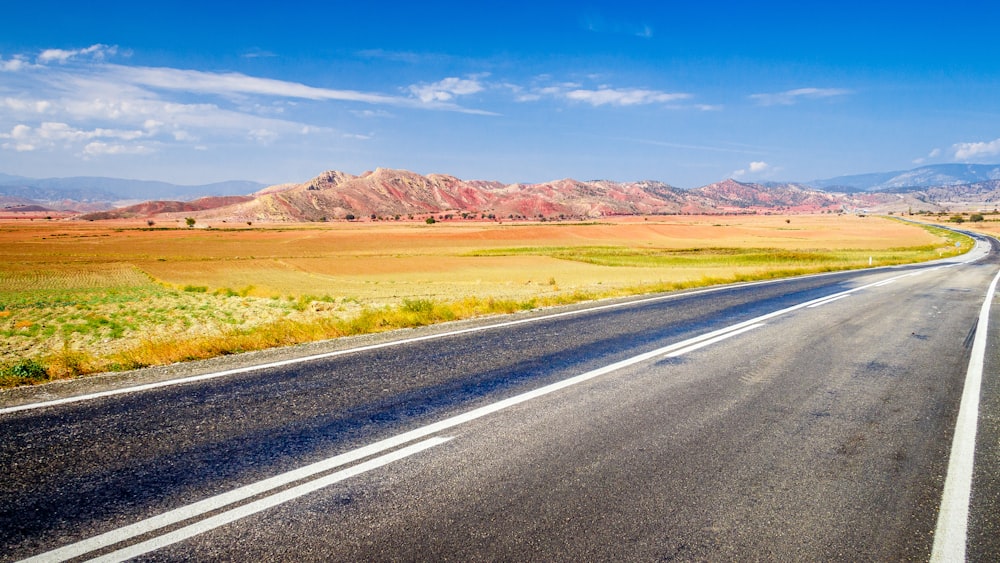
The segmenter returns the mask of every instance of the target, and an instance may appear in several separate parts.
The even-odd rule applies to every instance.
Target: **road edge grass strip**
[[[324,318],[306,322],[285,319],[249,329],[233,330],[222,334],[184,339],[147,339],[130,348],[102,358],[84,352],[67,349],[47,356],[40,362],[33,360],[30,370],[15,366],[12,370],[0,367],[0,388],[28,385],[107,372],[117,372],[300,344],[342,337],[376,333],[486,316],[503,314],[612,298],[660,293],[725,284],[758,281],[835,271],[841,270],[830,266],[789,270],[775,270],[724,277],[706,277],[696,280],[654,283],[596,291],[575,291],[519,301],[472,297],[449,303],[440,303],[429,300],[405,301],[401,306],[365,310],[350,319]],[[16,375],[27,371],[33,374],[30,378]]]
[[[235,329],[220,334],[182,339],[144,339],[131,348],[102,357],[67,348],[39,359],[25,359],[0,366],[0,389],[108,372],[117,372],[300,344],[342,337],[377,333],[440,323],[599,300],[660,293],[726,284],[771,280],[806,275],[869,268],[867,264],[842,264],[836,265],[813,265],[794,268],[767,268],[751,272],[681,281],[649,283],[598,290],[577,290],[521,300],[506,300],[489,297],[470,297],[450,302],[438,302],[426,299],[406,299],[398,306],[362,310],[358,315],[347,319],[329,317],[306,321],[284,319],[247,329]],[[966,235],[931,225],[919,225],[930,232],[947,240],[949,244],[960,243],[947,249],[951,255],[961,254],[972,247],[973,241]],[[940,258],[940,254],[919,260],[883,256],[877,265],[886,266],[923,262]]]

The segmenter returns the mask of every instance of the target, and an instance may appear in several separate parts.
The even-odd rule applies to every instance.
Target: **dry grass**
[[[605,297],[866,266],[870,256],[876,265],[926,260],[957,251],[949,237],[888,219],[828,216],[632,218],[583,224],[383,223],[272,226],[267,228],[147,229],[142,225],[63,222],[0,222],[0,375],[27,360],[44,364],[51,378],[174,362],[314,340]]]

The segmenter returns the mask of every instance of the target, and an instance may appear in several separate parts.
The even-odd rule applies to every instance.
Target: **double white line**
[[[880,284],[870,284],[833,295],[805,302],[629,358],[492,404],[481,407],[270,478],[182,507],[100,535],[29,558],[25,562],[59,562],[83,556],[233,505],[237,506],[160,535],[100,556],[91,560],[104,562],[123,561],[162,548],[305,495],[341,481],[445,443],[452,438],[431,436],[469,422],[520,404],[622,369],[662,357],[675,358],[764,326],[766,321],[804,308],[824,305],[853,293]],[[362,462],[333,473],[327,472],[355,462]]]
[[[444,443],[451,439],[430,436],[522,403],[621,369],[660,357],[676,357],[760,327],[764,323],[748,321],[648,352],[425,426],[404,433],[337,456],[170,511],[112,531],[23,560],[33,563],[66,561],[203,515],[338,468],[419,440],[425,440],[337,472],[305,482],[285,490],[266,496],[167,533],[115,551],[91,560],[103,562],[123,561],[173,544],[360,474]]]

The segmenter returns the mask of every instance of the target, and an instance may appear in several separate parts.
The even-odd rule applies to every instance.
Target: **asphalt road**
[[[985,342],[984,365],[967,521],[967,559],[1000,561],[1000,359],[997,316],[991,312],[986,335],[976,328],[988,287],[1000,268],[997,250],[984,241],[977,260],[833,274],[670,295],[384,335],[363,341],[365,349],[308,349],[314,358],[249,356],[257,362],[285,363],[212,376],[218,361],[32,390],[50,399],[172,381],[186,369],[207,378],[39,407],[24,391],[0,397],[0,560],[122,560],[176,561],[441,560],[928,560],[942,528],[936,528],[961,399],[977,338]]]

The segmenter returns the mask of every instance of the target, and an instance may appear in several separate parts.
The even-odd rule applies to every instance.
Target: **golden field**
[[[868,266],[927,260],[958,252],[954,236],[879,217],[817,216],[633,217],[587,223],[382,222],[247,226],[212,224],[211,228],[147,227],[145,223],[22,220],[0,222],[0,360],[7,371],[0,384],[22,384],[26,368],[40,379],[151,365],[325,338],[604,297]]]

